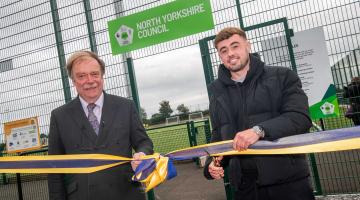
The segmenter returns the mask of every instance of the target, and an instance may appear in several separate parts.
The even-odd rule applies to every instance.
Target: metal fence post
[[[8,183],[7,178],[5,173],[2,173],[1,176],[3,186],[4,185]],[[3,149],[4,148],[0,147],[0,157],[3,157]]]
[[[140,102],[139,102],[137,86],[135,73],[134,68],[133,62],[132,58],[127,58],[126,60],[128,71],[129,78],[131,90],[131,95],[134,102],[138,110],[139,113],[140,111]]]
[[[203,69],[206,83],[206,86],[208,86],[213,80],[214,82],[214,75],[212,67],[211,59],[209,53],[209,47],[207,42],[211,39],[215,38],[214,37],[214,36],[210,38],[206,38],[199,40],[199,44],[200,48],[202,61],[203,65]],[[208,96],[209,100],[211,95],[211,94],[208,88],[209,87],[205,87],[207,88]]]
[[[63,88],[64,95],[65,101],[66,103],[70,101],[71,99],[71,94],[70,89],[68,76],[65,67],[66,63],[65,58],[65,54],[62,37],[61,32],[60,18],[59,17],[57,5],[56,0],[50,0],[51,10],[55,35],[57,49],[59,62],[60,66],[60,70]]]
[[[135,72],[133,66],[133,61],[130,57],[126,59],[127,66],[129,78],[131,90],[131,95],[137,109],[140,114],[140,104],[138,94],[136,79]],[[155,200],[155,196],[153,188],[152,190],[151,190],[147,192],[147,199],[150,200]]]
[[[360,75],[359,66],[360,68],[360,66],[357,59],[356,52],[356,51],[360,51],[360,47],[359,49],[355,49],[353,50],[354,60],[354,66],[356,66],[356,70],[358,75]]]
[[[206,119],[204,122],[204,129],[206,141],[208,143],[210,143],[211,137],[211,133],[209,119]]]
[[[129,78],[131,90],[131,95],[137,109],[140,114],[140,102],[139,100],[137,86],[135,72],[133,66],[133,61],[131,57],[130,57],[126,59],[127,66]],[[153,188],[152,190],[148,191],[147,194],[147,199],[150,200],[155,200],[155,196]]]
[[[186,122],[187,127],[188,135],[190,146],[191,147],[195,146],[197,145],[196,136],[196,129],[194,123],[194,121],[189,121],[191,122]],[[199,159],[197,158],[193,158],[193,162],[194,160],[198,166],[199,164]]]
[[[311,169],[313,173],[314,178],[315,190],[314,194],[318,195],[322,195],[323,193],[321,184],[319,175],[317,166],[315,157],[313,153],[309,154],[311,166]],[[321,125],[321,129],[324,130],[325,130],[325,127],[323,119],[321,117],[320,121]]]
[[[193,145],[192,134],[191,131],[192,133],[191,127],[191,123],[194,123],[192,121],[188,122],[190,121],[186,122],[187,130],[189,141],[190,147],[194,146]]]
[[[191,121],[190,123],[191,129],[191,133],[193,146],[197,146],[197,142],[196,135],[198,132],[197,127],[196,129],[194,121]]]
[[[23,195],[22,191],[21,178],[20,173],[16,173],[17,191],[18,189],[18,198],[19,200],[23,200]]]
[[[297,69],[295,56],[292,43],[291,37],[295,36],[293,30],[289,28],[288,23],[288,21],[285,17],[285,20],[283,20],[284,28],[285,28],[285,32],[288,48],[289,56],[291,64],[291,69],[296,73],[297,73]]]
[[[191,147],[196,146],[197,144],[196,135],[197,129],[195,127],[194,121],[189,121],[191,122],[186,122],[187,127],[188,135],[190,146]]]
[[[191,132],[193,146],[197,146],[197,140],[196,135],[198,134],[198,130],[196,126],[195,128],[195,124],[194,121],[192,121],[190,122]],[[197,166],[200,166],[200,163],[199,158],[193,158],[193,161],[195,161]]]
[[[311,168],[313,173],[314,178],[315,188],[314,194],[317,195],[321,195],[323,194],[320,180],[318,171],[315,157],[313,153],[312,153],[310,154],[309,155],[311,164]]]
[[[155,200],[155,196],[154,191],[152,188],[151,190],[147,192],[147,200]]]
[[[88,32],[90,45],[91,49],[92,52],[97,53],[98,53],[94,29],[92,15],[91,10],[91,6],[89,0],[83,0],[84,8],[86,19]]]
[[[244,25],[242,14],[240,6],[240,1],[238,0],[236,0],[236,7],[238,12],[239,22],[241,29],[244,29],[245,26]]]
[[[1,178],[2,176],[1,180],[2,178],[2,184],[4,185],[8,183],[8,181],[5,173],[2,173]]]

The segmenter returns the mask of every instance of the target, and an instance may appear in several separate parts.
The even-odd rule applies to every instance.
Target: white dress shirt
[[[93,111],[99,123],[100,124],[101,124],[100,120],[101,120],[102,111],[104,100],[104,93],[102,93],[99,98],[98,98],[94,104],[96,105]],[[84,111],[87,117],[88,117],[89,112],[87,107],[89,103],[87,103],[80,95],[79,97],[80,101]]]

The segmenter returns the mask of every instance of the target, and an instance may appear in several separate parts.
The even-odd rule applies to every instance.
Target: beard
[[[239,62],[241,63],[237,65],[233,65],[227,66],[225,67],[231,72],[238,72],[242,70],[247,66],[249,62],[249,58],[248,57],[245,61],[244,59],[244,62]]]

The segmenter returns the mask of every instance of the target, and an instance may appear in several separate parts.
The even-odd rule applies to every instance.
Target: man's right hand
[[[216,179],[220,179],[224,177],[224,170],[222,166],[221,167],[220,163],[223,158],[224,157],[220,156],[218,157],[214,157],[212,162],[210,164],[208,170],[209,168],[209,172],[212,177],[212,178]]]

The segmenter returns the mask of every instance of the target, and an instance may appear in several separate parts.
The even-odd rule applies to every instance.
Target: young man
[[[132,156],[138,160],[142,155],[153,153],[153,145],[146,133],[141,122],[133,102],[124,98],[107,94],[103,90],[105,67],[104,62],[94,53],[87,51],[80,51],[73,54],[69,59],[67,63],[67,69],[69,74],[78,93],[78,96],[70,102],[52,111],[50,123],[49,144],[49,155],[76,154],[109,154],[127,157],[131,157],[133,148],[136,153]],[[71,174],[67,175],[57,174],[50,174],[48,179],[50,200],[67,200],[76,199],[97,200],[101,199],[112,200],[124,199],[125,200],[145,200],[145,194],[141,191],[140,184],[130,181],[134,170],[140,161],[134,161],[130,164],[125,164],[115,167],[90,174]]]
[[[212,96],[210,100],[210,111],[213,130],[212,135],[212,142],[234,139],[233,148],[240,151],[244,150],[259,140],[273,140],[287,136],[306,133],[311,126],[311,120],[308,113],[308,102],[307,97],[301,88],[301,82],[296,74],[288,68],[267,66],[257,57],[250,54],[250,44],[243,30],[231,27],[221,30],[217,35],[214,43],[223,64],[219,65],[218,78],[209,87]],[[221,179],[224,174],[224,167],[229,166],[229,179],[234,192],[234,199],[249,200],[309,200],[314,198],[308,179],[309,173],[305,155],[261,155],[257,156],[239,156],[219,157],[213,160],[208,160],[204,173],[208,179]]]

